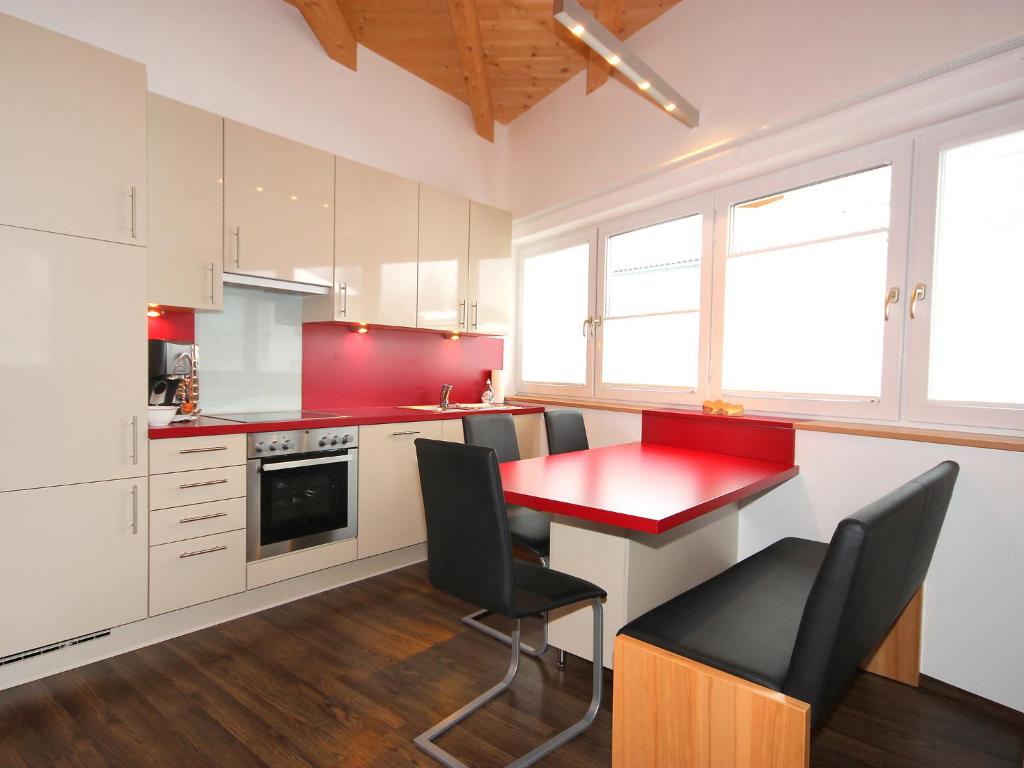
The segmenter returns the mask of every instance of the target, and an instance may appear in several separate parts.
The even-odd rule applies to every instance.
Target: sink
[[[494,405],[483,403],[469,403],[465,404],[453,404],[446,408],[443,408],[437,405],[418,405],[398,406],[398,408],[436,413],[440,413],[461,411],[492,410],[515,410],[519,406],[507,405]]]

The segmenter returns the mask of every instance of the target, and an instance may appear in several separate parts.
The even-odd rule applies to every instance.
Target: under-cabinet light
[[[675,118],[692,128],[699,124],[699,111],[679,94],[651,69],[618,38],[575,0],[554,0],[554,17],[590,48],[603,57],[636,86],[646,96]]]

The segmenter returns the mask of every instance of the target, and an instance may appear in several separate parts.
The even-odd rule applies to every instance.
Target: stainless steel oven
[[[247,560],[251,561],[357,536],[358,429],[354,428],[326,428],[249,434],[247,444]]]

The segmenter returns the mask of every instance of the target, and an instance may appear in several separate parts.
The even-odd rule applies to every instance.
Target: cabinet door
[[[339,294],[335,306],[338,320],[415,328],[417,297],[418,199],[418,182],[397,176],[339,157],[336,161],[336,277]]]
[[[224,269],[228,272],[329,286],[333,284],[334,198],[334,157],[328,153],[230,120],[224,120],[224,216],[225,220]]]
[[[449,442],[464,443],[464,432],[462,419],[447,419],[442,422],[442,435],[441,439]]]
[[[223,309],[223,236],[223,120],[220,116],[150,93],[148,100],[148,225],[149,301],[156,304],[203,309]]]
[[[0,387],[5,438],[0,444],[0,491],[147,475],[146,431],[147,427],[146,261],[138,248],[0,225],[0,262],[6,266],[0,285]]]
[[[419,437],[442,439],[442,421],[366,426],[360,427],[358,539],[358,558],[368,557],[426,541],[426,528],[414,441]]]
[[[0,127],[0,224],[145,246],[146,177],[146,77],[143,65],[0,13],[0,103],[4,108]]]
[[[469,259],[469,331],[483,334],[506,335],[512,331],[514,304],[514,280],[511,248],[512,228],[512,214],[471,200],[470,207]]]
[[[444,330],[467,330],[467,291],[469,216],[469,200],[421,184],[420,189],[418,287],[418,304],[417,327]]]
[[[147,562],[148,552],[145,478],[136,479],[74,485],[0,494],[0,585],[0,613],[4,618],[4,630],[0,634],[0,657],[146,618],[148,593]]]

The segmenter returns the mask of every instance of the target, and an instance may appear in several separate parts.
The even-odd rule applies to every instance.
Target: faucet
[[[450,407],[449,400],[449,395],[453,389],[453,385],[447,384],[442,384],[441,388],[440,405],[440,409],[447,409]]]

